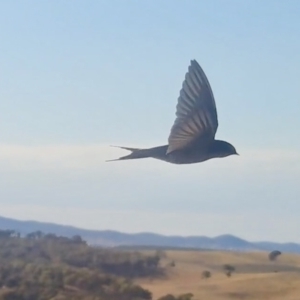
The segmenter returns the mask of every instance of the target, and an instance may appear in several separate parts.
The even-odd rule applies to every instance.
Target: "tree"
[[[35,231],[27,234],[26,237],[30,239],[39,239],[43,237],[44,235],[41,231],[37,230],[39,231]]]
[[[188,294],[183,294],[177,297],[177,300],[192,300],[192,299],[194,295],[191,293],[186,293]]]
[[[17,236],[17,232],[14,230],[0,230],[0,238],[9,238]]]
[[[270,252],[268,256],[269,260],[271,261],[275,261],[276,260],[278,256],[282,254],[280,251],[276,250],[275,250],[271,252]]]
[[[172,267],[175,267],[176,265],[174,260],[173,259],[170,263],[171,268]]]
[[[75,235],[70,239],[74,242],[80,244],[81,243],[85,244],[86,242],[82,239],[80,235]]]
[[[166,294],[168,295],[163,296],[156,300],[192,300],[192,299],[194,295],[191,293],[186,293],[188,294],[184,294],[177,296],[179,297],[175,297],[175,296],[171,294]]]
[[[202,278],[207,279],[211,277],[211,272],[207,270],[206,270],[202,272]]]
[[[230,277],[235,270],[235,267],[231,265],[227,264],[226,263],[223,267],[224,270],[227,277]]]

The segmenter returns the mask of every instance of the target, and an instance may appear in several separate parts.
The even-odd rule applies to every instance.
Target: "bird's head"
[[[214,155],[218,157],[224,157],[232,155],[239,155],[236,150],[234,146],[227,142],[219,140],[215,140],[212,146],[212,148],[211,150]]]

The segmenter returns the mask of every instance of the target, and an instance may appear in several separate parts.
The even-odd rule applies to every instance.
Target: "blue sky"
[[[252,240],[300,241],[298,231],[299,227],[300,191],[298,180],[300,176],[299,102],[300,88],[300,2],[271,0],[153,1],[123,0],[101,1],[49,1],[5,1],[0,4],[0,201],[1,215],[14,218],[42,220],[96,229],[114,229],[129,232],[151,231],[165,234],[204,235],[214,236],[219,234],[230,233]],[[103,161],[127,153],[121,150],[110,148],[110,144],[145,147],[165,144],[175,117],[175,107],[183,79],[191,59],[196,59],[205,70],[215,94],[219,119],[217,138],[231,142],[241,155],[188,166],[176,166],[149,159],[108,164]]]

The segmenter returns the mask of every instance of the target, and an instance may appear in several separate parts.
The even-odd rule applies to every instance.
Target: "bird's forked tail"
[[[122,160],[134,159],[143,158],[149,157],[149,153],[148,149],[143,149],[127,147],[119,146],[110,146],[112,147],[116,147],[127,150],[132,152],[131,154],[124,156],[121,157],[116,159],[109,160],[105,161],[108,162]]]

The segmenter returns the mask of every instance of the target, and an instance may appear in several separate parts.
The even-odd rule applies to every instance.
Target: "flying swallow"
[[[152,158],[161,160],[175,164],[189,164],[202,162],[214,158],[220,158],[232,155],[238,155],[234,146],[225,141],[215,139],[215,135],[218,127],[218,121],[216,105],[211,87],[205,73],[196,60],[191,60],[191,62],[182,85],[176,108],[176,118],[168,138],[168,144],[166,145],[145,149],[125,147],[116,147],[131,151],[131,154],[113,160],[122,160],[146,158]]]

